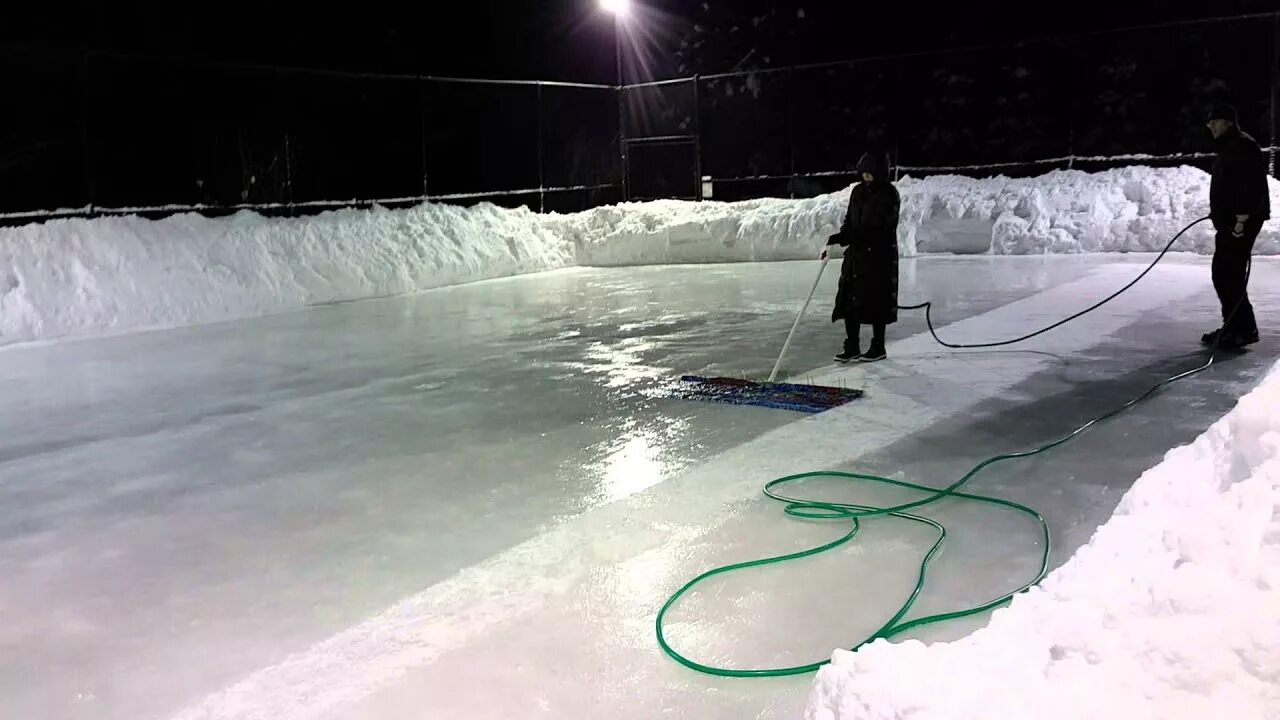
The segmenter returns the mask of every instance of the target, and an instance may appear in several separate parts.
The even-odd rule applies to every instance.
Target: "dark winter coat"
[[[1216,141],[1218,153],[1212,172],[1210,195],[1212,221],[1217,230],[1229,230],[1234,227],[1237,215],[1248,215],[1251,222],[1270,218],[1269,192],[1267,182],[1268,171],[1265,157],[1255,139],[1235,127]]]
[[[900,209],[900,197],[895,187],[889,181],[881,179],[886,171],[882,170],[873,182],[862,182],[854,187],[843,226],[832,242],[846,247],[832,321],[847,319],[860,324],[891,324],[897,322],[897,303],[899,282],[897,232]]]

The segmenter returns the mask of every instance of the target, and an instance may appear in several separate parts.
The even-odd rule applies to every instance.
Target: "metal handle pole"
[[[790,346],[799,324],[819,285],[830,257],[824,257],[821,261],[820,269],[802,307],[797,315],[789,334],[767,382],[774,382],[779,372],[785,356]]]

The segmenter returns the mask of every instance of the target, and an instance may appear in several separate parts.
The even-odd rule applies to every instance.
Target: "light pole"
[[[620,177],[622,189],[622,199],[625,203],[629,198],[629,189],[627,159],[627,150],[625,134],[625,103],[623,95],[624,82],[622,56],[623,24],[629,17],[632,9],[630,0],[599,0],[601,9],[613,16],[614,26],[616,77],[618,100],[619,145],[620,157]]]
[[[600,5],[602,9],[612,15],[614,20],[615,50],[617,84],[621,88],[624,83],[622,61],[622,25],[630,15],[632,9],[630,0],[600,0]]]

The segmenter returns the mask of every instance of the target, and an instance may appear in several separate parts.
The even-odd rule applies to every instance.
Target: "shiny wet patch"
[[[764,407],[808,413],[819,413],[845,404],[863,396],[863,391],[858,389],[785,383],[756,382],[739,378],[684,376],[680,380],[657,390],[655,395],[662,397]]]

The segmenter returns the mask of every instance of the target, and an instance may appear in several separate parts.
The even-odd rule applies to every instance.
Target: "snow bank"
[[[1208,174],[1192,167],[1170,168],[1129,167],[1095,174],[1060,170],[1040,177],[1019,179],[936,176],[923,179],[904,179],[897,184],[903,200],[898,246],[903,257],[929,253],[977,253],[1012,254],[1158,251],[1186,224],[1208,214]],[[576,215],[549,219],[557,234],[573,240],[580,264],[600,266],[678,262],[766,261],[813,258],[826,238],[838,229],[847,204],[847,191],[803,200],[767,199],[728,204],[667,201],[604,208]],[[1201,253],[1212,252],[1212,230],[1205,224],[1187,235],[1180,249]],[[1255,250],[1260,254],[1280,254],[1280,222],[1266,225]],[[1272,201],[1280,217],[1280,182],[1271,179]]]
[[[800,200],[764,199],[734,203],[661,201],[605,207],[569,216],[549,216],[545,222],[559,235],[570,240],[577,249],[578,263],[587,266],[612,266],[681,263],[750,262],[816,258],[827,238],[837,231],[847,205],[849,190],[838,193]]]
[[[906,253],[979,252],[1002,254],[1130,252],[1159,250],[1186,224],[1208,214],[1208,174],[1191,167],[1166,169],[1131,167],[1094,174],[1063,170],[1036,178],[975,180],[961,177],[937,177],[902,182],[903,218],[900,246]],[[1188,235],[1180,249],[1203,253],[1213,252],[1213,234],[1207,223]],[[1255,249],[1261,254],[1280,254],[1280,224],[1272,223],[1266,226]],[[1270,179],[1271,201],[1280,215],[1280,182]]]
[[[666,263],[762,261],[812,258],[840,224],[848,197],[848,190],[805,200],[770,199],[728,204],[666,201],[606,207],[571,215],[544,215],[483,205],[467,208],[427,204],[407,210],[342,210],[302,219],[266,218],[247,212],[216,220],[187,214],[153,222],[135,217],[60,220],[0,230],[0,344],[234,319],[323,303],[416,292],[440,286],[578,265],[607,266]],[[1160,169],[1134,167],[1100,173],[1056,172],[1034,179],[937,177],[899,182],[904,205],[899,240],[903,256],[944,252],[1013,254],[1156,250],[1181,226],[1207,212],[1207,174],[1192,168]],[[1261,254],[1280,254],[1280,224],[1267,226],[1257,248]],[[1201,253],[1212,249],[1211,233],[1204,227],[1188,238],[1185,248]],[[1280,210],[1280,183],[1272,183],[1273,202]]]
[[[243,318],[323,303],[409,293],[445,285],[572,266],[574,247],[545,227],[534,212],[483,206],[468,209],[445,205],[424,205],[406,210],[340,210],[309,218],[265,218],[247,211],[223,219],[187,214],[154,221],[133,217],[61,220],[0,230],[0,344]]]
[[[1074,557],[1039,586],[995,613],[988,627],[959,642],[926,646],[919,642],[876,643],[856,653],[836,651],[833,663],[817,675],[806,715],[812,720],[966,718],[1077,718],[1176,719],[1280,717],[1280,368],[1277,364],[1263,384],[1193,444],[1173,450],[1134,485],[1111,520]]]

